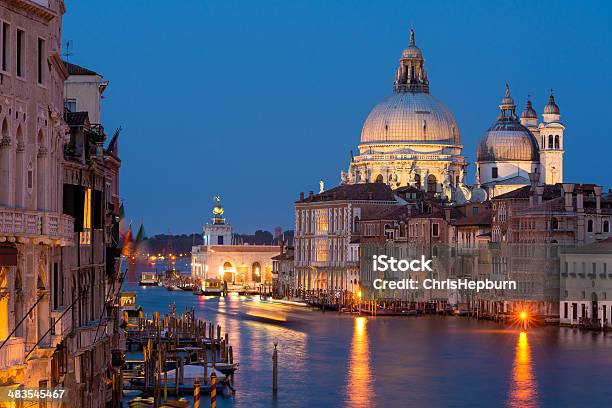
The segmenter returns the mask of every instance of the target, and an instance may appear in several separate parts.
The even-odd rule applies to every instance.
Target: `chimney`
[[[451,208],[446,207],[445,209],[444,207],[445,220],[448,222],[452,221],[451,220]]]
[[[300,192],[299,198],[301,202],[302,201],[304,200],[304,192]]]
[[[536,198],[535,200],[535,204],[538,205],[542,203],[544,188],[544,186],[537,186],[535,190],[535,194]]]
[[[528,174],[530,182],[529,203],[529,207],[533,207],[534,205],[538,204],[536,200],[534,199],[534,195],[536,191],[537,184],[539,177],[538,173],[534,172],[533,172],[528,173]]]
[[[596,213],[599,214],[601,213],[601,199],[602,187],[600,186],[595,186],[593,187],[594,191],[596,200]]]
[[[574,189],[574,184],[568,183],[563,183],[562,185],[565,201],[565,211],[568,212],[572,212],[573,210],[573,206],[572,193]]]
[[[584,213],[584,195],[582,186],[578,186],[576,189],[577,196],[576,197],[576,211],[580,213]]]
[[[309,191],[308,196],[309,199],[313,197],[314,193],[313,191]]]

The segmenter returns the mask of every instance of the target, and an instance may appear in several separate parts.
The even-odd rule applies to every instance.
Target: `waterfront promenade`
[[[143,288],[129,285],[124,289],[137,291],[137,302],[147,311],[165,311],[170,303],[175,302],[179,310],[194,306],[197,317],[218,323],[228,331],[236,360],[241,363],[235,379],[237,393],[234,397],[216,399],[220,407],[379,406],[450,406],[461,407],[484,406],[581,406],[588,400],[590,405],[608,406],[612,403],[612,396],[592,391],[609,389],[612,384],[609,369],[612,359],[612,334],[584,332],[574,329],[547,327],[531,329],[525,335],[495,323],[460,317],[427,316],[411,317],[358,317],[263,302],[258,299],[233,296],[225,298],[195,296],[190,292],[169,291],[156,287]],[[272,351],[275,340],[279,345],[279,390],[276,399],[272,394]]]

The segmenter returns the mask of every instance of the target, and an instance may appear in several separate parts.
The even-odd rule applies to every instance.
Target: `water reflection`
[[[370,355],[367,332],[367,319],[364,317],[358,317],[354,319],[354,327],[352,340],[348,358],[348,367],[347,380],[345,385],[346,407],[360,407],[369,406],[375,397],[374,388],[372,383],[373,379],[371,374]]]
[[[531,358],[531,352],[526,332],[521,332],[519,336],[516,348],[508,405],[508,406],[517,408],[534,407],[538,406],[537,397],[537,388],[536,379],[533,373]]]

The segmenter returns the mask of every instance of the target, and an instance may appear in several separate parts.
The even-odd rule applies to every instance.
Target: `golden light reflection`
[[[532,371],[531,353],[526,332],[521,332],[518,339],[516,350],[509,396],[508,406],[512,407],[523,408],[534,407],[538,406],[537,397],[537,386],[535,377]]]
[[[374,397],[373,377],[371,373],[369,347],[367,333],[367,319],[364,317],[356,317],[354,320],[354,330],[349,357],[347,379],[345,387],[346,403],[346,407],[364,407],[369,406]]]

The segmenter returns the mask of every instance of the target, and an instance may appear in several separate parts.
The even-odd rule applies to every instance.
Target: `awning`
[[[0,266],[17,266],[17,256],[18,252],[16,247],[13,245],[0,245]]]

